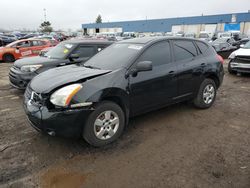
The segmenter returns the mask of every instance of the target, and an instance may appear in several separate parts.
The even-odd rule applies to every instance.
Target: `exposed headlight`
[[[37,70],[43,66],[41,65],[26,65],[21,67],[21,71],[28,72],[33,72]]]
[[[229,57],[229,59],[234,59],[236,55],[235,56],[235,52],[232,52]]]
[[[57,106],[64,107],[70,106],[69,105],[70,103],[75,94],[83,87],[81,84],[73,84],[64,87],[56,91],[51,95],[50,99],[51,103]]]

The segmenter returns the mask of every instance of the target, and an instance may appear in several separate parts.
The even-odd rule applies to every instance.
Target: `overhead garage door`
[[[214,33],[215,32],[217,28],[217,24],[206,24],[205,27],[205,31],[209,33]]]
[[[184,32],[187,33],[198,33],[199,31],[199,25],[186,25],[185,30]]]
[[[172,28],[172,33],[176,33],[180,31],[181,31],[181,25],[173,25]]]
[[[243,32],[248,35],[250,36],[250,22],[246,22],[245,24],[244,31]]]

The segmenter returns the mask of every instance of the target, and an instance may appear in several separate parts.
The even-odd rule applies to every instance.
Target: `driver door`
[[[24,41],[17,43],[15,52],[18,54],[18,58],[20,58],[27,57],[32,55],[32,50],[30,41]]]
[[[155,44],[146,49],[134,64],[134,68],[138,62],[145,61],[152,61],[152,70],[145,72],[138,72],[135,76],[130,75],[129,82],[130,98],[131,116],[135,115],[159,108],[171,102],[173,97],[177,94],[177,87],[176,70],[177,72],[176,66],[172,61],[172,55],[169,41],[163,41]]]

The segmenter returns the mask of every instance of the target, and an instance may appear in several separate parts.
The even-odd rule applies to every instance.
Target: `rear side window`
[[[151,61],[153,65],[153,66],[157,66],[172,62],[171,61],[171,58],[170,45],[168,41],[162,41],[164,42],[160,42],[156,44],[155,44],[147,49],[146,50],[139,58],[137,61],[137,62],[144,61]]]
[[[196,56],[197,55],[197,51],[195,46],[194,45],[192,41],[178,40],[173,42],[174,48],[175,60],[178,61],[184,60],[186,59],[190,59]]]
[[[201,53],[205,53],[205,52],[208,48],[208,46],[202,42],[196,41],[196,43],[201,52]]]
[[[80,58],[81,57],[90,57],[94,55],[95,53],[95,48],[92,46],[79,46],[74,52],[74,54],[78,54]]]
[[[42,46],[46,45],[46,42],[42,41],[32,41],[34,47],[35,46]]]

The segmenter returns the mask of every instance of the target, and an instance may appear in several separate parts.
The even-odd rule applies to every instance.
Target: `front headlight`
[[[80,84],[73,84],[64,87],[56,91],[51,95],[50,99],[51,103],[57,106],[64,107],[70,106],[69,105],[72,99],[75,95],[83,86]]]
[[[34,72],[43,66],[41,65],[26,65],[21,67],[21,71],[28,72]]]
[[[234,59],[236,55],[235,56],[235,52],[232,52],[229,57],[229,59]]]

